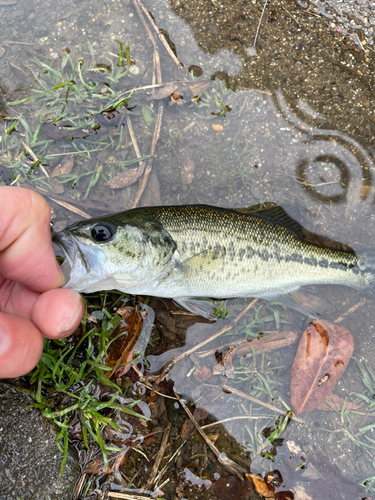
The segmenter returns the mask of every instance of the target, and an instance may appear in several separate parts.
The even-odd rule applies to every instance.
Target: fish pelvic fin
[[[213,301],[192,298],[190,297],[183,297],[181,298],[177,298],[173,299],[176,304],[183,308],[192,313],[210,320],[215,320],[217,319],[215,315],[216,306],[211,302]]]

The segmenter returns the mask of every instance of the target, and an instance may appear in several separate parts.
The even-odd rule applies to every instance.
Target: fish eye
[[[98,224],[97,224],[91,228],[91,235],[94,240],[95,241],[101,243],[101,242],[105,242],[111,239],[115,233],[114,229],[108,224],[100,223]]]

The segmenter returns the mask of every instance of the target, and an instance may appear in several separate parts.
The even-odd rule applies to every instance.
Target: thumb
[[[43,339],[40,332],[31,321],[25,319],[17,316],[0,312],[0,378],[11,378],[20,376],[26,374],[34,368],[40,359],[43,349]]]

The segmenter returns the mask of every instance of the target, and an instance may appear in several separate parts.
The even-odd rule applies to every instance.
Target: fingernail
[[[84,312],[84,308],[82,300],[79,294],[75,293],[70,297],[71,307],[71,314],[66,319],[60,328],[60,336],[67,336],[74,332],[77,327],[78,327]]]

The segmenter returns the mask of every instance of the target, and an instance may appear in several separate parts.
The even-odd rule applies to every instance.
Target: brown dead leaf
[[[191,419],[186,419],[183,424],[181,429],[180,436],[183,440],[191,438],[196,430],[194,424]],[[202,408],[198,407],[194,411],[193,415],[197,423],[198,423],[202,420],[203,420],[208,417],[208,412]]]
[[[130,364],[120,367],[121,363],[126,363],[132,360],[135,347],[143,326],[143,318],[138,304],[134,307],[126,307],[118,309],[117,313],[121,315],[124,323],[113,331],[112,338],[116,337],[120,333],[124,333],[109,346],[108,355],[105,362],[106,366],[110,366],[113,370],[106,373],[106,377],[109,378],[114,374],[119,377],[126,373],[130,369]]]
[[[144,444],[146,447],[151,445],[157,441],[159,439],[155,436],[151,436],[149,437],[144,440]]]
[[[307,413],[315,408],[325,400],[346,368],[354,349],[354,341],[350,332],[342,327],[324,320],[319,320],[311,323],[302,335],[292,367],[291,378],[291,401],[297,415],[303,412]]]
[[[245,474],[245,475],[248,480],[253,482],[256,492],[260,495],[265,498],[269,498],[274,499],[275,497],[274,492],[274,488],[272,485],[268,484],[259,476],[257,476],[253,474]]]
[[[209,414],[204,408],[198,407],[197,407],[194,412],[193,415],[197,422],[199,422],[207,418]]]
[[[88,462],[84,467],[82,471],[83,473],[92,474],[107,474],[111,472],[111,468],[108,463],[105,467],[102,455],[98,455],[93,459]]]
[[[200,369],[198,368],[195,369],[194,374],[194,378],[200,382],[204,381],[208,379],[212,376],[212,373],[210,369],[206,366],[205,366]]]
[[[153,92],[146,100],[158,100],[163,99],[169,97],[173,95],[179,96],[178,101],[182,98],[187,102],[192,98],[202,93],[212,85],[212,80],[205,80],[200,82],[192,83],[172,83],[164,86]]]
[[[151,100],[155,99],[158,100],[163,99],[167,97],[169,97],[179,88],[179,84],[177,83],[173,83],[161,87],[157,90],[156,90],[149,96],[147,100]]]
[[[73,168],[74,164],[74,155],[71,155],[67,161],[66,162],[59,165],[50,173],[51,176],[58,175],[70,174]]]
[[[222,477],[213,483],[209,491],[217,498],[221,500],[252,500],[257,497],[255,497],[254,486],[251,481],[242,481],[235,476],[230,476],[226,477]]]
[[[193,435],[196,429],[193,423],[190,419],[186,419],[183,424],[181,428],[180,436],[182,440],[190,439]]]
[[[142,176],[144,169],[144,165],[137,168],[127,169],[122,172],[111,179],[107,184],[110,188],[115,189],[120,189],[124,188],[133,184]]]
[[[49,179],[49,183],[51,187],[54,194],[60,194],[64,193],[64,184],[59,183],[57,179]]]

